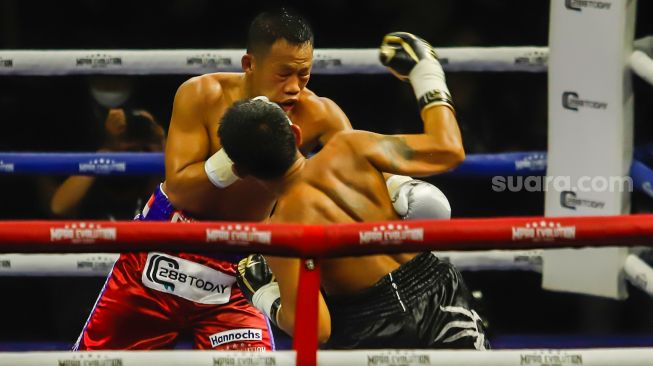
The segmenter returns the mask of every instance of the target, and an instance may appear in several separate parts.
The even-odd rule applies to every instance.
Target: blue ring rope
[[[11,152],[0,153],[0,174],[89,175],[164,175],[164,156],[163,152],[149,153],[117,152],[109,153],[95,153]],[[546,152],[514,152],[495,154],[473,154],[467,155],[465,162],[452,171],[444,174],[449,176],[460,177],[521,176],[536,176],[546,174],[547,156]],[[633,182],[634,188],[640,190],[653,197],[653,170],[640,161],[635,160],[630,171]],[[645,149],[637,149],[635,157],[642,158],[653,151],[650,146]]]
[[[134,153],[126,152],[104,153],[35,153],[31,152],[25,153],[10,153],[0,153],[0,173],[21,174],[50,174],[73,175],[164,175],[164,156],[162,152],[154,153]]]
[[[0,174],[50,174],[73,175],[139,175],[164,174],[164,156],[162,152],[152,153],[118,152],[112,153],[84,153],[30,152],[5,152],[0,154]],[[546,153],[540,152],[520,152],[518,153],[468,155],[465,162],[455,170],[449,173],[455,176],[474,176],[483,177],[497,175],[544,175],[546,167]]]

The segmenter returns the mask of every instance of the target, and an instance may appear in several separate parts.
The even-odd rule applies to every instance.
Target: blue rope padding
[[[118,152],[112,153],[65,153],[43,152],[38,153],[30,152],[23,153],[13,152],[0,153],[0,174],[85,175],[165,175],[163,152],[149,153]],[[473,154],[467,155],[465,162],[452,171],[444,173],[449,176],[462,177],[523,176],[537,176],[546,174],[547,156],[546,152],[513,152],[496,154]],[[630,171],[633,182],[634,188],[643,191],[653,198],[653,170],[640,161],[635,160]],[[653,149],[649,147],[637,149],[635,156],[644,159],[647,155],[653,155]]]
[[[452,171],[445,174],[459,177],[480,177],[503,176],[529,176],[544,175],[546,172],[547,160],[547,156],[546,152],[513,152],[511,153],[487,154],[471,154],[467,155],[465,160],[462,164]]]
[[[46,152],[36,153],[32,152],[20,153],[0,153],[0,173],[21,174],[104,175],[139,175],[164,174],[163,153],[131,153],[127,152],[111,153],[66,153]],[[456,176],[475,176],[484,177],[496,175],[543,175],[546,168],[546,153],[540,152],[519,152],[517,153],[468,155],[464,163],[452,172],[446,173]]]
[[[631,166],[630,175],[633,181],[634,190],[638,190],[643,192],[647,194],[648,196],[653,197],[653,170],[643,163],[635,160]]]
[[[30,153],[0,153],[0,173],[19,174],[38,174],[89,175],[164,175],[164,153],[134,153],[126,152],[104,153]]]

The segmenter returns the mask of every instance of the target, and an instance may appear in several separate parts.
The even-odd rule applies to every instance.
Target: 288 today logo
[[[178,262],[170,258],[155,253],[148,261],[147,271],[146,275],[149,280],[155,283],[161,284],[165,288],[174,293],[175,284],[167,280],[172,274],[171,280],[176,280],[180,275],[178,271],[179,267]],[[185,274],[180,274],[185,277]]]
[[[224,273],[204,265],[181,258],[161,253],[149,253],[144,271],[142,275],[142,281],[145,286],[160,291],[165,292],[196,302],[206,304],[223,304],[228,302],[231,292],[231,287],[235,282],[235,277]]]

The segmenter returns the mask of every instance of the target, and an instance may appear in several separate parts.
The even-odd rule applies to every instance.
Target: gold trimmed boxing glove
[[[446,84],[445,76],[436,53],[428,42],[412,34],[404,32],[396,32],[385,35],[380,48],[380,61],[385,66],[396,76],[401,80],[410,82],[417,98],[420,110],[437,105],[444,105],[455,111],[449,90]]]

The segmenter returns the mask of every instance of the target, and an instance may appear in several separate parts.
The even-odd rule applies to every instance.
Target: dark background
[[[280,3],[272,1],[77,1],[53,2],[0,0],[0,49],[64,49],[243,48],[249,21],[260,11]],[[548,43],[549,1],[470,0],[466,1],[360,1],[330,0],[286,2],[310,18],[316,35],[316,48],[377,48],[384,33],[400,30],[417,33],[436,47],[489,46],[543,46]],[[538,335],[587,336],[597,344],[613,344],[619,340],[628,344],[653,344],[653,299],[632,287],[630,300],[618,301],[541,291],[538,274],[514,272],[494,273],[465,273],[470,288],[484,292],[484,310],[491,323],[496,346],[525,345],[529,337],[505,338],[511,335]],[[467,153],[546,150],[547,122],[546,73],[447,73],[447,80],[454,99]],[[0,82],[0,151],[94,151],[98,146],[98,120],[89,91],[89,76],[44,77],[1,77]],[[104,280],[100,278],[22,278],[0,277],[0,342],[41,340],[71,342],[76,338]],[[347,113],[354,127],[386,133],[417,131],[421,126],[415,101],[410,88],[389,75],[312,76],[309,88],[334,100]],[[543,193],[493,193],[489,179],[430,178],[449,196],[455,217],[538,215],[543,214]],[[51,218],[47,206],[52,191],[53,177],[0,176],[0,219]],[[167,127],[176,88],[190,76],[140,76],[131,78],[136,90],[129,104],[148,109]],[[636,144],[651,143],[653,88],[634,76],[636,94],[635,127]],[[650,1],[639,1],[636,37],[653,34],[653,22],[649,19],[653,5]],[[633,211],[648,212],[652,201],[644,195],[633,193]],[[533,346],[578,346],[570,337],[556,345],[547,343],[553,338],[534,338]]]

